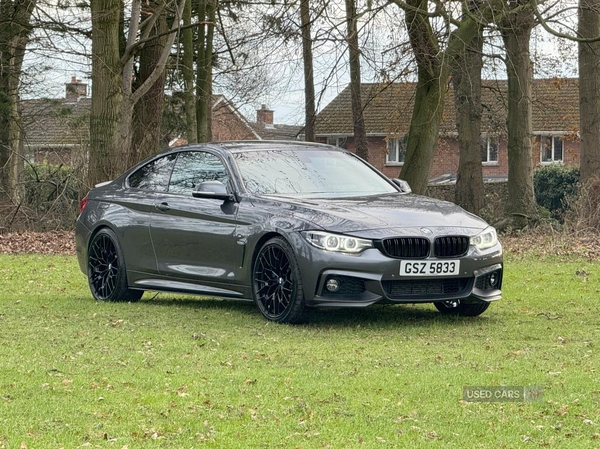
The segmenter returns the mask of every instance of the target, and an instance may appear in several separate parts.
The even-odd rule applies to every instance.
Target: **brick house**
[[[578,139],[579,119],[578,80],[568,78],[534,79],[533,88],[533,162],[534,168],[557,163],[571,166],[579,164],[579,143]],[[365,123],[369,147],[369,162],[391,177],[397,177],[403,164],[416,87],[416,83],[390,83],[386,84],[362,84]],[[506,81],[484,81],[482,88],[482,100],[483,108],[481,146],[483,172],[484,178],[506,178],[508,171],[506,116]],[[348,86],[318,114],[316,122],[316,135],[319,141],[324,142],[354,150],[350,87]],[[439,181],[456,179],[459,156],[455,111],[453,99],[453,90],[451,85],[447,92],[437,151],[431,168],[430,179]]]
[[[261,108],[256,111],[256,122],[250,124],[250,125],[260,137],[261,140],[298,140],[300,134],[303,129],[303,126],[280,124],[274,124],[274,111],[266,108],[266,104],[262,104]]]
[[[244,115],[240,113],[232,102],[222,95],[214,95],[212,133],[213,141],[244,140],[297,140],[298,135],[302,128],[301,126],[280,124],[274,124],[274,111],[266,108],[266,104],[262,104],[261,108],[256,111],[256,122],[249,122]]]
[[[80,166],[86,161],[89,148],[89,121],[91,106],[91,99],[88,95],[88,85],[73,77],[70,82],[65,84],[65,97],[61,99],[34,99],[22,100],[19,105],[23,127],[21,137],[22,152],[29,161],[39,163],[46,162],[56,165]],[[222,95],[213,95],[213,105],[212,132],[214,141],[237,140],[283,140],[296,139],[301,127],[297,126],[273,124],[273,112],[264,105],[258,110],[256,122],[250,122],[241,114],[232,102]],[[173,139],[172,146],[184,144],[185,140]]]
[[[256,132],[248,121],[226,97],[222,95],[214,95],[213,98],[212,136],[214,141],[237,140],[260,140],[260,136]]]
[[[21,142],[22,152],[29,161],[39,163],[45,161],[56,165],[61,164],[73,166],[78,166],[86,157],[89,144],[89,118],[91,107],[91,98],[87,96],[88,85],[73,77],[70,83],[65,84],[65,99],[34,99],[22,100],[19,104],[20,114],[22,123]]]

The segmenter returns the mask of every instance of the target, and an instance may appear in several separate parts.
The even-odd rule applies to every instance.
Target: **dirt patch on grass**
[[[500,237],[505,253],[515,257],[531,256],[546,257],[551,255],[561,257],[576,256],[590,259],[591,260],[600,260],[600,235],[595,234],[591,234],[584,236],[576,236],[565,233],[546,234],[536,232],[532,233],[522,233]]]
[[[0,254],[25,254],[29,253],[40,254],[71,255],[75,255],[75,239],[73,231],[50,231],[48,232],[23,232],[0,234]]]

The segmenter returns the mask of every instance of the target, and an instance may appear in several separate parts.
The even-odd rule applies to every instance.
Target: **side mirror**
[[[234,201],[235,199],[234,195],[228,192],[226,186],[222,182],[218,181],[204,181],[197,185],[191,195],[195,198],[213,199],[217,199],[225,201]]]
[[[395,178],[390,180],[394,183],[394,184],[400,188],[401,192],[406,193],[411,193],[412,191],[411,187],[410,186],[407,181]]]

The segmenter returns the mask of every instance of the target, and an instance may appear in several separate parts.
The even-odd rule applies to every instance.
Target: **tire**
[[[490,303],[483,301],[471,303],[462,303],[458,300],[454,301],[435,302],[434,305],[441,314],[463,316],[478,316],[488,309]]]
[[[107,228],[103,228],[94,235],[89,245],[88,252],[88,281],[91,292],[94,298],[99,301],[120,302],[134,302],[140,299],[144,291],[128,289],[128,284],[125,263],[122,250],[114,232]]]
[[[267,241],[260,249],[256,256],[252,271],[252,288],[254,301],[262,314],[268,320],[281,323],[292,323],[296,324],[307,321],[308,312],[305,302],[302,282],[297,262],[292,249],[285,239],[281,237],[276,237]]]

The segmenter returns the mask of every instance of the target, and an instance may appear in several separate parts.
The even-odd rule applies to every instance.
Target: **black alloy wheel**
[[[144,292],[140,290],[132,290],[128,288],[125,264],[121,249],[116,236],[113,231],[107,228],[103,228],[95,234],[90,243],[88,254],[88,279],[91,292],[96,300],[105,301],[126,301],[133,302],[139,300]]]
[[[253,269],[253,291],[254,299],[261,313],[269,320],[284,323],[299,323],[305,321],[307,317],[307,312],[299,269],[292,249],[285,239],[276,237],[265,243],[257,255]]]
[[[435,306],[441,314],[464,316],[478,316],[488,309],[490,303],[482,301],[471,303],[463,303],[458,300],[450,300],[448,301],[434,302]]]

